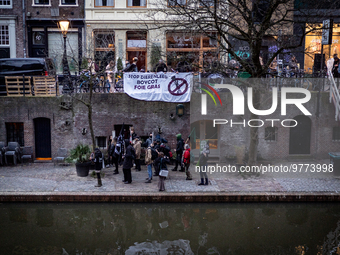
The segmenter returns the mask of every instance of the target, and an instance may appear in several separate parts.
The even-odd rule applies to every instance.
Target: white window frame
[[[148,1],[147,0],[143,0],[145,1],[145,5],[143,6],[139,5],[141,6],[137,6],[129,5],[129,3],[130,1],[134,1],[133,0],[127,0],[126,3],[127,8],[146,8],[148,3]]]
[[[74,5],[72,4],[73,5],[69,4],[62,4],[62,0],[59,0],[59,7],[78,7],[79,6],[78,1],[79,0],[75,0],[75,4]]]
[[[47,7],[51,7],[51,0],[49,0],[49,4],[35,4],[34,1],[36,0],[32,0],[32,6]]]
[[[0,5],[0,9],[12,9],[13,7],[13,0],[10,0],[10,5]]]
[[[14,19],[2,20],[0,20],[0,25],[3,25],[8,26],[9,34],[9,45],[0,45],[1,48],[10,48],[10,58],[16,58],[16,37],[15,22],[16,18],[12,18]]]

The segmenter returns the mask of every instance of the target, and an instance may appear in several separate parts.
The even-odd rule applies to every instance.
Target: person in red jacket
[[[187,175],[186,180],[192,180],[191,174],[189,170],[190,164],[190,149],[189,144],[185,144],[184,148],[185,150],[183,157],[183,162],[185,169],[186,175],[186,177]]]

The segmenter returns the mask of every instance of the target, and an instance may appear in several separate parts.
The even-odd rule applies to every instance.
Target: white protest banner
[[[124,73],[124,92],[133,98],[146,101],[154,101],[177,102],[190,102],[190,100],[192,89],[192,83],[193,75],[190,73],[165,73],[161,72],[157,73],[145,73],[133,72],[131,73]]]

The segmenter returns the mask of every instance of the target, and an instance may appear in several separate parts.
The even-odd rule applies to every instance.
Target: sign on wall
[[[141,100],[150,101],[178,102],[189,102],[190,100],[192,89],[192,81],[193,75],[190,73],[165,73],[161,72],[157,73],[134,73],[124,73],[124,92],[133,98]]]

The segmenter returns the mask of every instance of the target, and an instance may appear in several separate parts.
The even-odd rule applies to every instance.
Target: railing
[[[340,120],[340,115],[339,117],[340,109],[340,96],[339,91],[336,85],[333,75],[331,71],[329,71],[328,74],[330,82],[330,98],[329,96],[330,103],[334,102],[333,103],[335,107],[335,119],[336,121]]]

